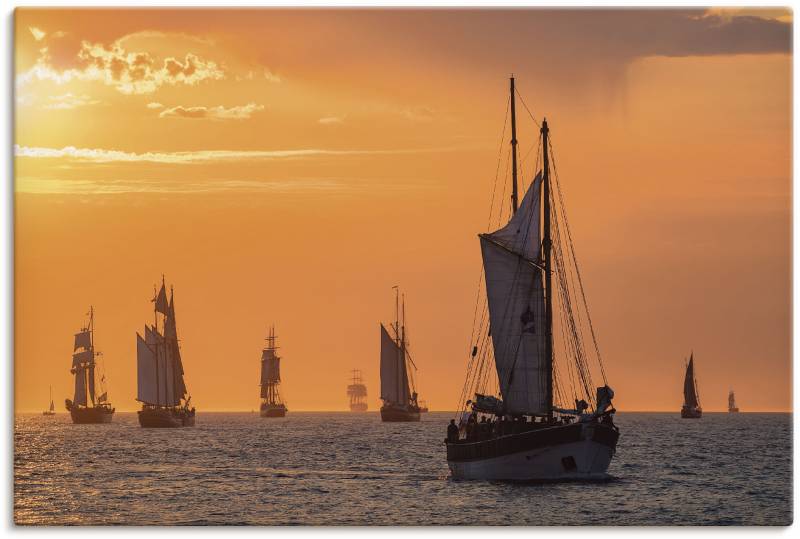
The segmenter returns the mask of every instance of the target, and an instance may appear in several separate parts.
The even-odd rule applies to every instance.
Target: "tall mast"
[[[512,163],[512,208],[514,214],[518,208],[517,161],[517,149],[516,126],[515,103],[515,80],[512,74],[510,78],[510,97],[511,127]]]
[[[91,401],[93,405],[95,396],[93,391],[94,381],[94,372],[95,368],[94,361],[95,356],[94,352],[93,329],[94,329],[93,320],[93,306],[90,305],[90,309],[89,316],[90,316],[89,325],[90,343],[91,357],[88,370],[86,374],[87,380],[87,389]],[[87,407],[89,401],[87,399]]]
[[[541,128],[543,151],[543,207],[544,211],[543,232],[544,265],[545,279],[545,315],[546,327],[545,332],[546,388],[547,417],[552,419],[553,397],[553,336],[552,327],[553,323],[552,300],[552,288],[551,273],[552,269],[551,256],[552,249],[551,234],[550,180],[548,147],[549,129],[545,118]]]

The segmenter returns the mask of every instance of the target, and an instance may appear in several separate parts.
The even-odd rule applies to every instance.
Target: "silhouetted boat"
[[[178,339],[174,302],[174,294],[171,287],[168,301],[164,280],[162,276],[162,286],[153,299],[154,305],[154,325],[144,327],[144,337],[137,333],[137,400],[142,403],[142,408],[138,413],[139,424],[145,428],[173,428],[195,426],[195,407],[189,408],[190,400],[184,378],[184,372]],[[159,330],[159,318],[161,318],[161,325]]]
[[[589,357],[594,354],[605,382],[599,351],[591,323],[558,183],[551,185],[549,162],[551,147],[547,120],[540,125],[541,171],[536,174],[518,207],[517,197],[515,92],[513,76],[510,87],[512,178],[511,209],[513,213],[506,225],[493,232],[479,235],[484,270],[488,318],[475,316],[474,340],[464,387],[461,401],[460,424],[451,423],[446,442],[448,464],[454,479],[533,481],[531,480],[605,479],[620,434],[613,422],[612,391],[606,383],[593,394]],[[556,369],[553,338],[553,297],[558,294],[564,357],[559,359],[560,369]],[[499,395],[488,394],[494,386],[488,377],[495,371]],[[583,331],[591,333],[592,342],[583,343]],[[562,406],[556,406],[555,396]]]
[[[396,286],[396,319],[394,324],[390,326],[394,336],[390,335],[385,327],[381,322],[381,353],[380,357],[381,397],[383,404],[380,410],[382,421],[387,422],[412,422],[420,420],[420,409],[417,402],[417,394],[414,388],[413,376],[409,376],[408,361],[414,366],[409,356],[406,335],[404,301],[401,310],[398,290]],[[401,311],[403,319],[401,323]]]
[[[50,386],[50,400],[49,409],[42,412],[42,415],[46,416],[50,416],[55,415],[55,409],[54,402],[52,396],[52,386]]]
[[[700,418],[702,415],[702,409],[699,400],[699,393],[697,389],[696,377],[694,373],[693,354],[692,352],[686,368],[684,383],[684,403],[681,412],[681,418]]]
[[[94,344],[94,327],[93,308],[90,307],[88,324],[79,333],[75,334],[71,372],[75,378],[75,387],[73,400],[65,399],[66,408],[70,413],[73,423],[82,424],[110,423],[115,410],[107,400],[107,393],[104,389],[104,376],[100,384],[102,393],[96,397],[96,354]]]
[[[730,389],[728,399],[728,412],[731,413],[738,413],[739,409],[736,405],[734,391]]]
[[[352,374],[351,384],[347,385],[347,394],[349,398],[350,412],[366,412],[368,408],[368,403],[364,400],[367,396],[367,389],[362,380],[361,371],[353,369]]]
[[[419,403],[420,409],[420,413],[428,413],[429,411],[426,401],[422,400]]]
[[[280,358],[276,353],[276,338],[273,325],[267,338],[267,346],[262,350],[261,365],[261,395],[262,401],[260,407],[260,416],[269,418],[284,417],[288,411],[286,405],[282,402],[278,387],[281,381],[280,372]]]

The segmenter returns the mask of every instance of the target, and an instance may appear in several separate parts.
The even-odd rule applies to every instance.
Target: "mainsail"
[[[492,233],[480,235],[494,355],[501,395],[508,413],[545,415],[549,413],[547,383],[550,366],[546,351],[546,332],[545,299],[540,260],[540,206],[542,179],[540,172],[531,184],[518,210],[504,227]]]
[[[693,355],[692,355],[687,366],[684,383],[684,404],[688,407],[697,407],[699,404],[699,400],[696,387],[693,363]]]
[[[89,316],[89,323],[86,327],[82,328],[80,332],[75,334],[71,371],[75,378],[75,389],[73,399],[74,404],[87,407],[90,401],[93,405],[95,401],[95,355],[92,332],[93,330],[93,308],[90,307]]]
[[[162,282],[162,288],[154,300],[156,312],[164,314],[163,334],[154,326],[144,326],[144,338],[137,332],[137,400],[146,404],[158,406],[179,406],[187,394],[177,335],[174,305],[174,299],[171,292],[169,302],[166,299],[165,286]]]
[[[390,336],[385,327],[381,323],[381,359],[380,363],[381,383],[381,399],[387,402],[401,404],[407,404],[410,400],[410,393],[408,376],[405,359],[405,350]]]
[[[268,391],[269,384],[274,384],[280,381],[280,359],[276,354],[274,348],[267,348],[262,351],[261,366],[261,398],[269,398]]]

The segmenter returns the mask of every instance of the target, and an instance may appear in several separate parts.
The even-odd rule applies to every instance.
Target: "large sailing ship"
[[[612,389],[608,386],[591,320],[567,221],[556,169],[551,175],[550,163],[552,144],[546,118],[539,127],[539,147],[531,170],[536,173],[520,204],[518,204],[515,80],[511,77],[509,105],[511,115],[511,217],[506,221],[503,217],[505,200],[498,219],[502,226],[492,232],[479,235],[484,270],[485,298],[483,302],[480,282],[468,369],[457,418],[449,427],[446,443],[448,464],[453,478],[521,481],[587,479],[604,479],[615,451],[619,432],[613,421]],[[604,383],[593,392],[592,369],[599,372]],[[559,342],[554,342],[554,320],[559,319]]]
[[[420,408],[418,404],[413,373],[410,373],[409,364],[415,368],[408,351],[408,345],[406,332],[404,298],[401,306],[398,287],[395,287],[396,295],[396,314],[394,324],[390,325],[392,333],[381,323],[380,328],[381,336],[380,365],[381,387],[381,397],[383,404],[380,410],[382,421],[387,422],[409,422],[420,421]]]
[[[361,371],[354,369],[352,372],[352,377],[351,382],[347,387],[347,395],[349,398],[349,406],[351,412],[366,412],[368,408],[368,405],[366,401],[367,393],[367,389],[363,382]]]
[[[684,382],[684,403],[681,410],[681,418],[700,418],[702,415],[702,408],[700,404],[696,378],[694,373],[693,352],[686,366]]]
[[[50,416],[55,415],[55,407],[54,402],[52,396],[52,386],[50,386],[50,400],[49,409],[46,410],[42,412],[42,415],[46,416]]]
[[[273,325],[266,340],[267,342],[265,347],[262,351],[261,362],[261,395],[260,416],[269,418],[284,417],[288,411],[286,405],[282,401],[279,391],[279,386],[281,381],[280,372],[280,358],[277,354],[276,335]]]
[[[728,402],[728,412],[731,413],[738,413],[739,409],[736,404],[734,392],[735,391],[731,390],[729,391]]]
[[[195,408],[189,406],[190,400],[184,378],[184,370],[178,341],[173,289],[170,287],[170,296],[167,300],[165,283],[162,275],[162,286],[152,300],[154,304],[154,324],[144,326],[144,336],[136,333],[137,349],[137,400],[142,403],[142,409],[137,413],[141,427],[150,428],[171,428],[195,426]]]
[[[65,404],[67,409],[70,413],[73,423],[80,424],[111,423],[115,410],[108,401],[104,375],[100,380],[101,393],[96,395],[97,382],[96,375],[98,354],[95,350],[94,337],[94,325],[93,306],[88,313],[88,324],[75,334],[72,361],[71,372],[74,376],[74,394],[72,400],[66,399]]]

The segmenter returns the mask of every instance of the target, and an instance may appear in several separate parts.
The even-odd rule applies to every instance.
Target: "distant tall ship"
[[[350,412],[366,412],[368,408],[368,405],[366,401],[367,393],[367,389],[363,382],[362,378],[361,371],[353,369],[351,382],[347,387],[347,394],[349,398]]]
[[[738,413],[739,409],[736,405],[735,397],[733,389],[729,391],[728,400],[728,412],[731,413]]]
[[[190,400],[184,378],[184,372],[178,340],[173,291],[171,287],[168,301],[164,280],[162,276],[162,286],[153,299],[154,307],[154,324],[144,326],[144,337],[137,333],[137,400],[142,403],[142,408],[138,413],[139,424],[145,428],[168,428],[189,427],[195,425],[195,407],[189,408]]]
[[[697,387],[696,379],[694,371],[693,356],[692,352],[686,368],[684,383],[684,403],[681,412],[681,418],[700,418],[702,415],[702,409],[699,400],[699,393]]]
[[[279,392],[279,385],[281,381],[280,372],[280,358],[277,354],[276,337],[273,325],[267,338],[267,342],[266,347],[262,350],[261,365],[261,395],[260,416],[270,418],[285,417],[287,410],[285,403],[283,403]]]
[[[46,416],[50,416],[55,415],[55,407],[54,402],[52,396],[52,386],[50,386],[50,400],[49,409],[42,412],[42,415]]]
[[[73,423],[82,424],[111,423],[115,410],[108,401],[104,385],[105,379],[101,378],[100,384],[102,393],[96,397],[96,354],[94,344],[94,324],[93,309],[91,306],[88,315],[89,319],[88,324],[75,334],[71,372],[75,379],[73,400],[66,399],[65,404],[67,409],[70,413]]]
[[[381,322],[381,350],[380,359],[381,397],[383,404],[380,410],[382,421],[387,422],[411,422],[420,421],[420,410],[417,400],[417,393],[413,387],[414,383],[413,378],[409,376],[409,362],[413,365],[408,353],[405,323],[404,299],[401,309],[398,290],[396,286],[396,319],[394,324],[390,325],[392,335]]]
[[[510,218],[498,230],[478,235],[482,256],[486,301],[477,301],[472,347],[458,415],[447,428],[447,463],[455,479],[530,481],[544,480],[605,479],[620,434],[613,422],[612,391],[606,380],[579,272],[557,176],[551,177],[549,161],[552,148],[546,119],[540,123],[539,155],[531,156],[531,168],[538,171],[518,205],[515,99],[516,95],[513,76],[510,86],[512,180]],[[558,357],[554,353],[553,326],[554,312],[560,323]],[[590,367],[595,365],[605,384],[592,393],[594,386]]]

